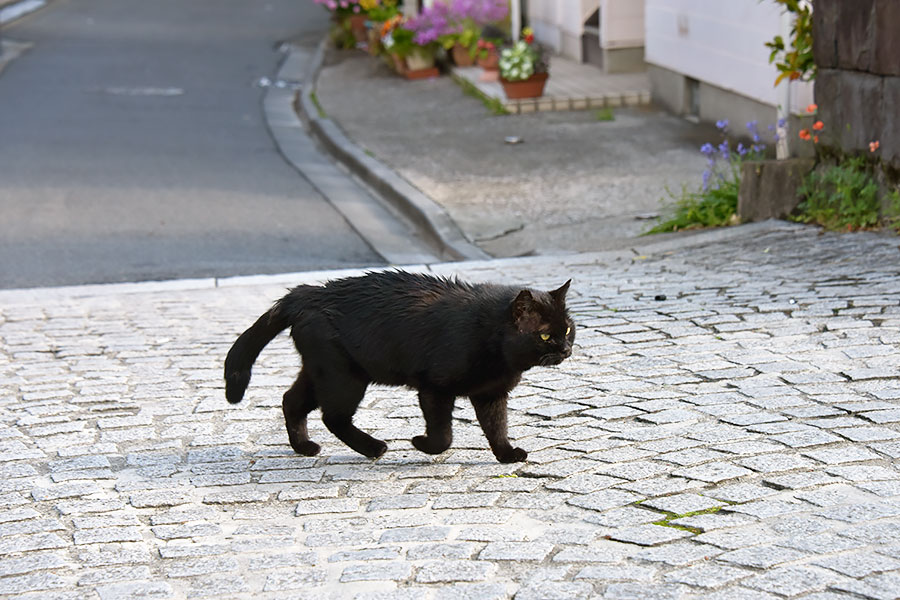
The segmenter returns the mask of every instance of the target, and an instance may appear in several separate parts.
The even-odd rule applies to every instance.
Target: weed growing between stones
[[[795,221],[816,224],[830,230],[853,230],[886,227],[900,232],[900,191],[894,189],[886,193],[881,193],[873,172],[874,168],[864,157],[856,156],[843,159],[836,164],[815,170],[809,173],[799,191],[803,199],[798,207],[798,214],[790,218]]]
[[[607,107],[596,111],[595,113],[595,117],[597,121],[607,122],[615,120],[615,116],[613,110]]]
[[[507,115],[509,112],[500,100],[486,95],[473,84],[462,77],[453,77],[462,88],[465,94],[479,99],[492,114],[497,115]]]
[[[855,230],[885,227],[900,232],[900,192],[897,188],[882,190],[876,178],[877,160],[870,160],[863,156],[850,156],[837,152],[837,159],[832,158],[832,165],[823,160],[819,167],[808,174],[798,192],[802,198],[795,215],[789,217],[795,221],[819,225],[829,230]],[[821,120],[816,120],[810,129],[802,129],[799,133],[800,139],[817,144],[825,126]],[[870,154],[874,155],[880,147],[880,142],[876,140],[869,143]],[[815,114],[818,109],[816,103],[807,106],[807,113]],[[828,153],[819,152],[820,157]]]
[[[651,523],[660,526],[669,527],[690,532],[696,534],[704,533],[701,528],[672,523],[676,519],[691,517],[699,515],[718,513],[723,507],[720,506],[702,510],[694,511],[682,514],[677,514],[669,512],[663,512],[666,516],[661,520]]]
[[[666,192],[673,202],[668,218],[662,217],[659,223],[645,233],[650,234],[736,224],[738,220],[736,215],[741,178],[741,164],[747,160],[758,160],[763,158],[766,146],[759,135],[757,121],[750,121],[746,126],[753,143],[748,147],[739,142],[732,150],[728,137],[728,120],[721,120],[715,123],[723,138],[717,147],[708,142],[699,149],[707,159],[707,167],[702,176],[702,186],[696,190],[691,190],[684,184],[679,194],[666,187]]]

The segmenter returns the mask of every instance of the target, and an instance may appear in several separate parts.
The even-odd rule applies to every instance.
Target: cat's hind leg
[[[449,448],[452,442],[452,412],[455,398],[451,396],[440,395],[424,390],[419,390],[419,401],[426,425],[425,435],[415,436],[411,441],[415,448],[427,454],[440,454]]]
[[[344,373],[331,371],[328,375],[314,378],[314,385],[322,413],[322,421],[331,432],[353,450],[370,458],[378,458],[387,451],[386,443],[373,437],[357,428],[352,422],[352,418],[365,393],[367,382],[361,381],[348,372]]]
[[[307,415],[317,407],[316,399],[311,379],[305,371],[301,370],[294,384],[283,396],[283,411],[290,444],[296,453],[307,456],[315,456],[320,450],[320,446],[309,439],[307,427]]]
[[[527,452],[521,448],[513,447],[508,438],[507,413],[507,394],[497,396],[492,395],[482,396],[470,396],[478,420],[493,452],[498,461],[502,463],[523,462],[527,457]]]

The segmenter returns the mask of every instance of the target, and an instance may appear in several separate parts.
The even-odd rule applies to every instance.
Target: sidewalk
[[[548,79],[543,95],[537,99],[508,100],[498,80],[485,80],[483,68],[477,67],[453,68],[453,75],[469,82],[484,94],[497,100],[511,113],[516,114],[543,111],[578,110],[647,106],[651,101],[650,81],[646,73],[605,74],[593,65],[581,64],[562,56],[554,56],[552,60],[552,77]]]
[[[649,85],[644,74],[607,76],[595,68],[554,57],[547,96],[558,107],[591,100],[595,105],[620,106],[600,115],[614,120],[598,120],[597,109],[540,112],[506,116],[492,116],[479,99],[465,95],[461,87],[449,77],[407,82],[365,53],[329,50],[304,96],[314,93],[318,104],[299,103],[307,119],[315,124],[326,121],[346,135],[356,152],[389,168],[398,186],[413,187],[451,217],[467,239],[491,256],[547,255],[626,248],[655,222],[651,219],[661,211],[667,187],[678,193],[683,185],[698,186],[706,162],[698,149],[704,142],[718,139],[711,127],[693,124],[648,106]],[[372,168],[351,166],[364,179],[369,180]],[[457,76],[475,78],[473,69],[461,69]],[[325,134],[325,145],[330,147],[333,135]],[[508,144],[507,138],[515,138],[520,143]]]
[[[324,445],[320,457],[304,458],[289,451],[279,401],[296,373],[297,358],[284,335],[262,352],[245,403],[230,407],[222,396],[221,361],[233,339],[289,285],[329,278],[339,273],[0,292],[0,597],[22,600],[160,598],[405,600],[595,598],[895,598],[900,587],[900,315],[896,237],[821,234],[810,228],[766,222],[626,251],[433,265],[430,270],[471,280],[522,282],[547,287],[573,277],[569,300],[578,329],[576,353],[559,367],[529,371],[511,399],[511,437],[530,452],[528,463],[501,466],[493,460],[470,408],[460,401],[452,449],[436,458],[415,452],[407,440],[423,428],[414,394],[391,388],[370,389],[356,422],[390,444],[386,455],[374,463],[351,453],[324,430],[316,413],[309,419],[312,436]]]

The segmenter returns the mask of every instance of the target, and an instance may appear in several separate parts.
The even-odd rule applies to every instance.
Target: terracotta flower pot
[[[432,66],[427,68],[412,70],[407,70],[405,73],[405,77],[410,80],[424,79],[429,78],[438,77],[440,73],[437,67]]]
[[[500,80],[501,84],[508,99],[515,99],[534,98],[542,96],[545,85],[548,77],[548,73],[544,72],[542,73],[535,73],[525,80],[519,81],[509,81],[502,78]]]
[[[478,66],[487,71],[497,71],[499,68],[499,64],[500,54],[495,50],[490,50],[486,57],[479,56],[477,60]]]
[[[367,34],[366,25],[367,15],[363,13],[361,14],[354,14],[348,17],[350,29],[354,37],[357,42],[367,42]]]
[[[406,62],[404,58],[395,53],[391,53],[390,56],[391,63],[394,69],[398,74],[403,75],[407,72],[407,67]]]
[[[474,65],[474,59],[471,55],[466,47],[458,43],[451,48],[451,55],[455,64],[460,67],[469,67]]]
[[[406,58],[406,65],[410,71],[429,69],[434,67],[434,56],[430,52],[418,50],[413,50]]]
[[[373,23],[373,27],[367,30],[367,45],[369,54],[376,56],[381,52],[381,39],[379,34],[382,24],[380,23]]]

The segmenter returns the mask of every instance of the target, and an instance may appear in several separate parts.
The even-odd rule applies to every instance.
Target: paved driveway
[[[550,286],[573,276],[572,305],[579,326],[577,354],[559,368],[529,371],[511,402],[511,435],[531,453],[526,464],[500,465],[490,455],[470,408],[458,410],[453,448],[437,458],[414,452],[408,440],[424,427],[412,393],[386,388],[371,389],[357,422],[389,442],[389,452],[375,463],[353,454],[327,434],[313,414],[312,437],[325,444],[319,458],[298,457],[289,450],[280,412],[280,396],[294,376],[298,362],[284,335],[263,352],[245,403],[233,408],[224,401],[220,365],[230,343],[283,289],[287,281],[259,280],[216,288],[205,282],[153,287],[80,288],[0,294],[0,596],[15,598],[253,598],[468,599],[627,598],[895,598],[900,588],[900,316],[897,239],[869,235],[820,235],[810,228],[744,227],[704,246],[651,248],[639,256],[629,252],[438,266],[439,273]]]
[[[318,191],[281,156],[267,128],[261,104],[264,91],[255,84],[262,76],[272,77],[284,55],[275,49],[282,40],[299,40],[314,46],[329,26],[323,8],[305,0],[191,0],[82,0],[56,3],[4,28],[3,37],[34,44],[3,70],[0,85],[0,288],[9,288],[284,272],[385,263]]]

